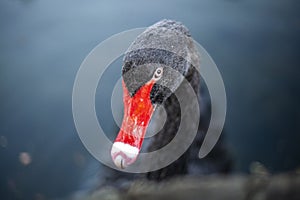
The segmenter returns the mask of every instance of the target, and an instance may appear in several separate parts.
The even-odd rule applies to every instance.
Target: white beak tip
[[[139,151],[139,149],[130,145],[122,143],[123,142],[115,142],[112,147],[111,152],[112,159],[114,163],[117,167],[121,169],[125,169],[127,167],[135,161],[138,155]]]

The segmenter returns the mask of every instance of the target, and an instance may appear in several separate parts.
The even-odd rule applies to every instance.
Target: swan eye
[[[158,67],[154,73],[153,79],[157,81],[158,80],[162,77],[163,72],[163,68],[161,67],[159,67],[159,69]]]

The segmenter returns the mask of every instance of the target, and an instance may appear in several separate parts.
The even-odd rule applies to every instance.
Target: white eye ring
[[[153,76],[153,79],[157,81],[158,80],[162,77],[163,72],[163,68],[161,67],[160,67],[156,69]]]

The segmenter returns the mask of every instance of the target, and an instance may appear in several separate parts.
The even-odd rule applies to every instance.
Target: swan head
[[[152,115],[157,105],[161,105],[180,85],[187,74],[191,66],[199,66],[199,54],[195,47],[192,39],[187,29],[180,23],[169,20],[163,20],[146,29],[142,34],[137,37],[126,52],[123,60],[122,75],[123,98],[124,106],[124,115],[122,125],[112,147],[111,152],[112,159],[116,166],[123,169],[132,164],[137,158],[143,142],[146,131]]]

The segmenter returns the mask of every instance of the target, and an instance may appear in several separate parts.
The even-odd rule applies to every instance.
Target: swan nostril
[[[123,160],[121,160],[121,168],[124,169],[123,162]]]
[[[119,156],[116,156],[114,160],[113,160],[115,165],[119,168],[121,169],[125,169],[127,167],[124,161],[124,159],[122,155],[117,155]]]

